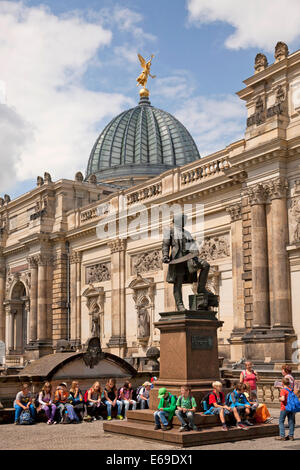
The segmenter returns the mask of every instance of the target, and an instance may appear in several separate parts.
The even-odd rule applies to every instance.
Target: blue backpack
[[[34,420],[32,417],[29,409],[27,409],[22,411],[19,420],[19,424],[22,425],[30,425],[34,424]]]
[[[288,393],[287,404],[285,408],[287,412],[295,413],[300,412],[300,402],[298,398],[293,391],[288,390],[290,389],[284,388],[284,390],[288,391]]]

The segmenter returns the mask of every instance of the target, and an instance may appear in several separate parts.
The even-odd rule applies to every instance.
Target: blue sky
[[[5,65],[0,72],[0,160],[1,164],[0,193],[6,192],[15,197],[34,187],[37,176],[47,171],[56,179],[63,177],[72,178],[79,169],[84,172],[92,145],[103,128],[116,114],[136,104],[139,98],[135,80],[141,69],[136,55],[138,51],[145,57],[155,54],[152,71],[158,78],[148,81],[151,103],[172,113],[185,124],[193,136],[203,157],[244,136],[246,115],[244,104],[234,95],[243,85],[242,81],[253,74],[254,58],[257,52],[264,52],[272,64],[274,47],[278,39],[287,42],[292,53],[299,45],[300,1],[286,0],[284,10],[279,0],[252,1],[244,3],[238,0],[47,0],[27,0],[22,3],[14,1],[0,1],[0,57]]]

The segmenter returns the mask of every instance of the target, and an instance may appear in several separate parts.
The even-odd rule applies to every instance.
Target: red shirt
[[[218,395],[214,392],[212,392],[209,396],[209,405],[214,405],[214,403],[224,406],[225,404],[225,400],[224,395],[221,391],[218,398]]]
[[[284,396],[285,398],[285,400],[283,401],[281,401],[281,408],[279,409],[284,410],[285,410],[286,404],[287,406],[287,402],[288,394],[289,394],[288,390],[293,391],[288,387],[284,387],[288,389],[289,390],[283,389],[281,389],[280,393],[280,397]]]

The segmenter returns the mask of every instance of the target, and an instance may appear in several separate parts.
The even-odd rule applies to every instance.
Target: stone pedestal
[[[217,329],[224,323],[217,320],[214,312],[206,310],[201,310],[195,311],[189,310],[184,312],[175,311],[160,313],[161,319],[153,325],[160,330],[160,377],[151,393],[150,404],[150,408],[156,409],[158,403],[157,394],[159,387],[165,387],[172,393],[179,395],[181,386],[186,385],[192,388],[192,393],[199,405],[202,396],[205,392],[211,389],[211,383],[216,380],[220,379],[219,369],[217,335]]]

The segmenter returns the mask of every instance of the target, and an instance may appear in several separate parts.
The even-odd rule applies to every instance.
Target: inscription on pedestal
[[[191,348],[192,350],[196,349],[203,350],[207,350],[212,349],[213,345],[213,337],[211,336],[206,336],[195,335],[191,336]]]

